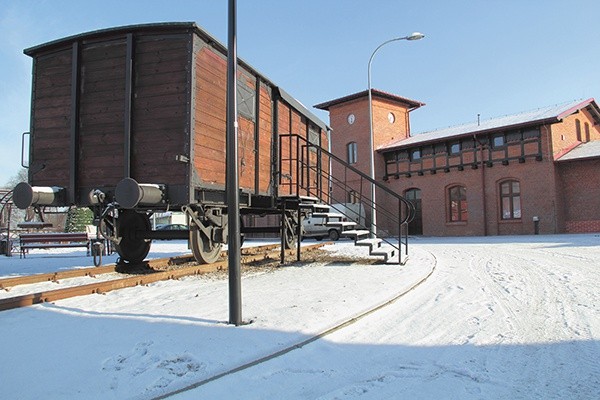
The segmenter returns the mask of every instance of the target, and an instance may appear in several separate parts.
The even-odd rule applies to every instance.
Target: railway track
[[[58,289],[32,293],[0,299],[0,311],[1,311],[90,294],[98,294],[129,287],[147,284],[163,280],[176,279],[186,276],[199,275],[227,269],[229,262],[225,259],[209,264],[198,265],[191,254],[181,256],[157,259],[146,261],[126,277]],[[19,277],[0,279],[0,289],[8,290],[14,286],[38,283],[51,281],[56,282],[63,279],[82,277],[95,277],[99,275],[119,272],[119,264],[110,265]],[[282,255],[278,245],[267,245],[242,249],[242,264],[277,260]],[[308,252],[321,247],[326,243],[321,243],[302,247],[303,251]],[[286,257],[295,253],[295,249],[286,250]],[[221,259],[227,254],[224,250]]]

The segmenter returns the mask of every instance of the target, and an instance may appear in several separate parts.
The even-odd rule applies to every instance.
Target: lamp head
[[[419,32],[413,32],[412,34],[406,37],[406,40],[419,40],[425,37],[425,35]]]

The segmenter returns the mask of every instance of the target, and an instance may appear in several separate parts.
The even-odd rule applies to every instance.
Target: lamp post
[[[372,97],[371,74],[371,65],[375,55],[383,46],[389,43],[402,40],[407,40],[411,41],[416,40],[420,40],[426,36],[421,33],[415,32],[408,36],[393,38],[382,43],[374,50],[370,57],[368,64],[368,95],[369,117],[369,125],[370,129],[369,136],[370,162],[370,177],[374,182],[375,178],[374,153],[373,120]],[[371,237],[376,237],[376,216],[375,193],[375,184],[371,182],[371,200],[372,204],[371,229]]]

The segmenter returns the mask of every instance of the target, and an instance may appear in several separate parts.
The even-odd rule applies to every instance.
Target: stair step
[[[305,196],[301,195],[300,196],[290,195],[288,196],[284,195],[280,197],[286,198],[284,197],[297,197],[301,202],[306,203],[319,203],[320,201],[320,199],[316,197],[309,196]]]
[[[326,213],[331,212],[331,207],[328,205],[320,203],[316,203],[318,204],[303,204],[302,207],[309,210],[314,213],[316,212],[319,213]]]
[[[339,213],[331,212],[313,212],[312,215],[312,217],[319,218],[344,218],[344,215]]]
[[[367,230],[347,230],[342,232],[342,236],[354,237],[356,241],[359,237],[361,237],[367,236],[371,233]]]
[[[326,226],[337,227],[344,229],[350,227],[355,227],[357,224],[355,222],[349,221],[330,221],[326,223]]]
[[[384,257],[384,263],[395,256],[396,252],[396,249],[391,247],[381,247],[375,251],[371,251],[370,254],[372,256],[380,256]]]
[[[367,239],[357,240],[355,243],[356,246],[367,246],[370,248],[370,252],[374,251],[373,250],[373,247],[378,248],[379,248],[382,241],[382,239],[376,238],[372,238]]]

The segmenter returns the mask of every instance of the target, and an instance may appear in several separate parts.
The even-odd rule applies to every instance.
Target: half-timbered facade
[[[581,100],[521,113],[414,135],[410,135],[409,112],[424,104],[393,95],[380,96],[376,90],[373,97],[373,121],[375,169],[376,179],[384,181],[395,191],[411,200],[417,209],[417,215],[409,227],[410,233],[441,236],[524,234],[600,231],[600,180],[597,172],[600,164],[600,109],[593,99]],[[348,96],[316,106],[329,111],[332,129],[332,147],[335,154],[350,157],[350,145],[357,143],[356,153],[369,157],[368,141],[369,129],[357,123],[357,115],[368,114],[368,102],[365,96]],[[395,117],[399,107],[405,110],[406,123],[396,124]],[[377,193],[376,202],[385,202],[385,193]],[[383,220],[377,229],[387,229]]]

